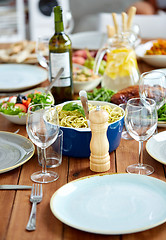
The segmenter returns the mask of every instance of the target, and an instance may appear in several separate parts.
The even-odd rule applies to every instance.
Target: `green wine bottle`
[[[72,70],[72,46],[71,41],[68,35],[64,33],[63,19],[62,14],[62,10],[60,6],[55,6],[54,9],[55,28],[55,32],[53,36],[51,38],[49,42],[49,52],[50,68],[50,72],[51,80],[52,82],[58,72],[63,66],[64,70],[59,80],[57,80],[51,90],[52,95],[53,95],[55,100],[55,104],[58,104],[63,102],[66,101],[72,100],[73,96],[73,91]]]

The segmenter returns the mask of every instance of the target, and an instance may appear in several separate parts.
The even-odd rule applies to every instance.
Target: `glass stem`
[[[142,165],[143,165],[143,141],[139,141],[139,164]]]
[[[46,162],[46,149],[41,148],[41,157],[42,169],[42,173],[47,173]]]

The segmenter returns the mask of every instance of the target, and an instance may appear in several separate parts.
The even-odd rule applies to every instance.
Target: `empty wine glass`
[[[49,70],[49,48],[48,46],[49,42],[49,38],[42,37],[38,37],[36,45],[36,53],[38,61],[40,65],[48,70]]]
[[[143,142],[147,140],[150,136],[152,136],[157,126],[157,115],[156,104],[154,100],[152,99],[144,98],[146,99],[138,98],[133,98],[129,100],[128,100],[125,112],[125,125],[132,138],[139,142],[139,163],[128,166],[126,170],[127,170],[128,173],[133,173],[145,175],[149,175],[153,173],[155,169],[151,166],[146,164],[143,164]]]
[[[139,84],[139,94],[141,98],[150,98],[154,100],[155,100],[157,110],[165,103],[166,93],[166,75],[162,72],[158,70],[155,70],[147,72],[141,74]]]
[[[55,106],[50,105],[46,104],[35,104],[30,106],[28,109],[27,116],[26,129],[29,137],[31,141],[39,147],[41,148],[42,160],[42,170],[38,172],[33,173],[31,176],[32,181],[40,183],[48,183],[57,180],[58,176],[56,172],[51,171],[47,171],[46,166],[46,157],[45,152],[44,150],[53,143],[56,139],[58,135],[59,131],[59,124],[58,113]]]

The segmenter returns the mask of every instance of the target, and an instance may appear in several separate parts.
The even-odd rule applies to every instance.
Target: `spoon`
[[[81,90],[79,93],[79,94],[83,108],[85,113],[86,119],[87,119],[88,127],[90,127],[89,116],[89,110],[88,105],[87,92],[85,90]]]
[[[54,79],[49,85],[46,89],[45,93],[47,94],[49,90],[50,92],[50,88],[51,89],[55,82],[56,81],[59,79],[64,70],[64,68],[61,68],[58,72]]]

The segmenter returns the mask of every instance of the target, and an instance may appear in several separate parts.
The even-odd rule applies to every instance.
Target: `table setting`
[[[6,74],[5,81],[1,77],[0,98],[0,213],[5,217],[1,219],[0,238],[5,239],[83,239],[166,239],[166,207],[165,142],[166,136],[165,125],[164,115],[158,116],[159,110],[165,105],[165,82],[166,78],[164,66],[151,64],[139,56],[141,45],[146,44],[144,40],[131,53],[124,50],[124,37],[121,44],[118,37],[112,36],[107,43],[108,31],[99,42],[97,48],[94,44],[87,49],[86,42],[80,42],[79,37],[84,35],[88,43],[88,38],[82,32],[72,37],[73,45],[72,53],[74,57],[83,57],[82,64],[77,62],[78,58],[73,58],[73,66],[83,69],[88,68],[101,77],[97,85],[89,90],[82,87],[74,92],[74,96],[72,100],[57,104],[52,93],[52,85],[48,71],[50,67],[47,51],[41,52],[37,43],[35,62],[7,62],[3,60],[0,66]],[[111,52],[116,48],[111,41],[114,37],[119,44],[120,54],[122,60],[118,68],[121,72],[109,71],[109,66],[120,58],[116,56],[113,63]],[[104,79],[107,74],[113,80],[130,75],[131,79],[123,85],[108,85]],[[10,114],[6,112],[8,104],[14,108],[18,104],[23,104],[27,110]],[[103,53],[101,61],[105,61],[102,75],[97,73],[99,66],[98,59],[104,44],[108,51]],[[117,24],[116,13],[113,17],[114,29],[117,34],[121,31]],[[56,76],[59,80],[66,71],[62,67]],[[127,26],[127,16],[123,13],[123,31]],[[18,78],[16,73],[22,72],[21,80],[24,85],[17,84]],[[122,138],[123,130],[129,132],[130,138]],[[2,47],[6,54],[9,50],[3,43]],[[136,13],[131,11],[130,22]],[[20,53],[26,50],[19,47]],[[14,71],[8,75],[9,68]],[[12,75],[16,78],[16,82],[12,79]],[[120,105],[125,103],[125,109]],[[85,102],[81,102],[83,95]],[[127,62],[129,55],[131,61]],[[131,76],[129,69],[134,74]],[[91,69],[89,67],[92,60]],[[83,90],[82,95],[79,90]]]

